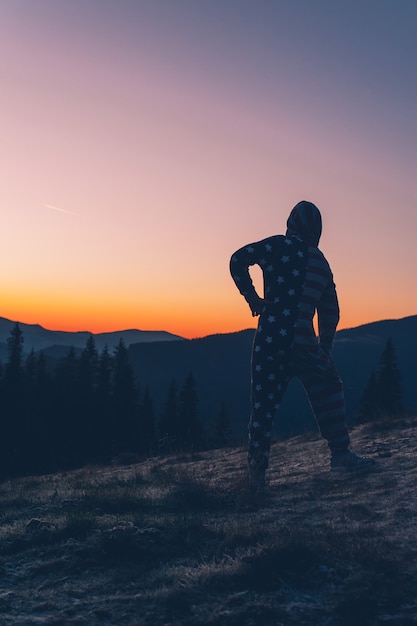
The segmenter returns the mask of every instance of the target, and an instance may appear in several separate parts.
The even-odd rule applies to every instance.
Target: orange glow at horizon
[[[163,310],[147,310],[143,307],[125,309],[115,303],[103,302],[74,302],[62,300],[49,311],[44,300],[36,303],[32,300],[16,302],[3,303],[1,317],[27,324],[38,324],[49,330],[56,330],[73,332],[88,331],[96,334],[130,329],[147,330],[161,330],[189,339],[199,338],[210,335],[235,332],[249,328],[256,328],[258,318],[253,318],[243,298],[238,295],[233,304],[226,307],[221,304],[217,310],[215,306],[205,308],[189,302],[178,303]],[[366,303],[363,299],[354,302],[350,299],[350,307],[345,315],[341,310],[341,317],[337,330],[355,327],[384,319],[398,319],[416,314],[416,309],[398,306],[398,303],[388,308],[383,318],[378,313],[378,304],[370,297]]]

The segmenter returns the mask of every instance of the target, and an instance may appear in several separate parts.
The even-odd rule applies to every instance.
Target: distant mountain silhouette
[[[87,340],[90,335],[94,336],[97,349],[101,351],[106,345],[111,352],[122,338],[127,347],[133,343],[183,340],[182,337],[163,331],[145,331],[132,329],[105,333],[92,333],[87,331],[79,332],[55,331],[48,330],[39,325],[26,324],[19,322],[24,338],[24,351],[27,355],[31,350],[42,351],[49,356],[60,357],[67,352],[69,347],[84,348]],[[7,340],[16,322],[0,317],[0,360],[4,362],[7,357]]]
[[[155,413],[158,417],[165,400],[170,382],[175,378],[179,388],[191,370],[196,378],[200,417],[207,427],[216,418],[223,404],[231,421],[236,441],[245,441],[250,408],[250,361],[254,330],[248,329],[233,333],[212,335],[199,339],[188,340],[164,331],[151,331],[129,330],[106,333],[51,331],[40,326],[19,323],[24,335],[24,353],[42,350],[47,356],[59,358],[66,354],[70,346],[80,349],[84,348],[88,336],[93,335],[99,352],[107,345],[110,352],[122,338],[128,348],[133,367],[142,390],[148,387],[154,402]],[[348,420],[352,423],[359,404],[359,400],[372,372],[378,370],[379,360],[388,338],[392,337],[402,378],[405,406],[411,411],[417,411],[416,357],[417,351],[417,315],[395,320],[384,320],[337,332],[333,353],[334,359],[344,382]],[[275,432],[284,437],[316,428],[307,399],[297,380],[293,380],[290,384],[275,425]],[[0,361],[5,362],[7,358],[7,340],[15,322],[0,317]]]
[[[153,398],[157,415],[165,401],[169,383],[174,377],[179,387],[191,370],[197,382],[200,417],[207,424],[211,423],[220,410],[223,403],[231,420],[238,440],[246,440],[246,430],[250,409],[250,360],[254,329],[234,333],[214,335],[188,341],[130,345],[129,352],[133,366],[142,388],[148,386]],[[341,331],[336,334],[333,356],[344,382],[348,419],[351,424],[358,407],[360,397],[372,371],[378,369],[379,359],[388,338],[392,337],[402,377],[405,405],[411,410],[417,410],[416,359],[417,349],[417,315],[397,320],[380,321]],[[298,381],[294,379],[290,384],[275,425],[276,432],[282,436],[287,436],[315,428],[315,422],[308,403]]]

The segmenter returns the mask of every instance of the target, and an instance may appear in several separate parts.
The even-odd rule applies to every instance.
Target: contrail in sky
[[[77,213],[61,208],[52,205],[46,204],[42,205],[46,208],[47,208],[60,212],[72,215],[80,215]]]

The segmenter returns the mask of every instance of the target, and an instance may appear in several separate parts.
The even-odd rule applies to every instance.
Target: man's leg
[[[343,385],[332,359],[319,350],[313,354],[302,351],[294,351],[292,365],[294,374],[300,379],[307,393],[322,436],[327,440],[331,453],[331,470],[338,472],[352,471],[371,468],[375,465],[374,460],[366,457],[362,457],[349,450],[350,439],[347,429]]]
[[[264,335],[258,330],[254,343],[252,357],[252,379],[251,400],[252,408],[249,426],[249,439],[248,458],[250,474],[255,481],[263,482],[265,473],[268,466],[269,460],[273,420],[281,402],[289,380],[289,352],[277,348],[273,337]]]
[[[342,382],[331,358],[320,350],[316,352],[310,352],[299,350],[294,350],[293,355],[292,368],[294,373],[300,380],[305,389],[322,436],[326,439],[332,454],[339,454],[347,451],[350,441],[346,421],[345,402]]]

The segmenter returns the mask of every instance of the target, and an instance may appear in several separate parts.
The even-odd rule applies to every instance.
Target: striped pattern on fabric
[[[313,353],[295,349],[292,353],[291,373],[299,379],[305,390],[321,434],[327,441],[332,453],[347,450],[350,441],[346,423],[345,404],[343,385],[332,359],[321,351]]]
[[[295,326],[294,344],[309,350],[315,350],[317,346],[317,338],[313,326],[313,320],[316,310],[318,315],[318,330],[320,346],[326,353],[330,352],[340,315],[337,295],[332,273],[328,263],[321,251],[314,246],[310,246],[308,252],[308,262],[305,280],[299,304],[298,317]]]

